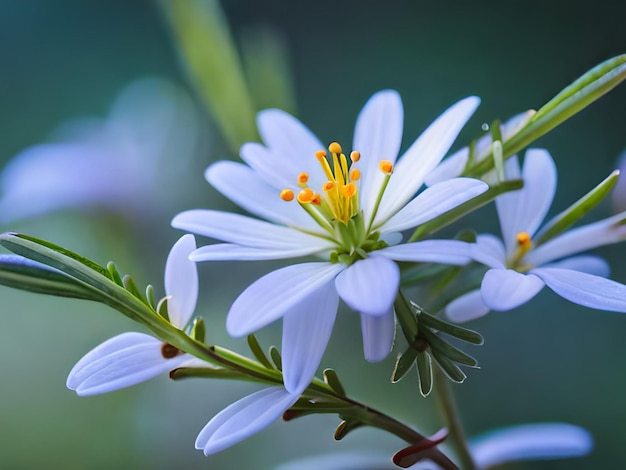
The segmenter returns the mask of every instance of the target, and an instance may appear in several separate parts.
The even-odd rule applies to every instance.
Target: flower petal
[[[540,266],[548,262],[598,247],[623,241],[626,237],[626,225],[623,223],[626,218],[626,213],[621,213],[611,217],[570,230],[554,238],[532,250],[526,255],[525,260],[535,266]]]
[[[311,382],[318,368],[330,337],[335,320],[338,304],[338,296],[333,283],[328,283],[301,300],[299,305],[293,308],[283,318],[282,355],[283,378],[285,389],[292,393],[302,393]]]
[[[321,231],[320,227],[315,222],[298,204],[284,202],[279,196],[283,187],[277,188],[270,185],[256,172],[245,164],[229,161],[219,161],[206,168],[205,177],[210,184],[226,197],[250,213],[273,222],[285,225],[292,225],[305,228],[314,231]]]
[[[260,431],[282,416],[284,412],[292,406],[299,399],[299,394],[291,394],[285,391],[283,387],[271,387],[254,393],[234,403],[223,410],[210,420],[208,424],[200,431],[195,443],[196,449],[203,450],[205,455],[216,453],[229,447]]]
[[[617,282],[598,276],[568,269],[546,268],[533,269],[531,273],[541,278],[549,288],[562,297],[576,304],[605,311],[626,312],[626,286]]]
[[[505,268],[506,260],[505,248],[502,242],[495,236],[488,234],[482,234],[477,236],[476,243],[473,245],[472,258],[478,262],[493,268]]]
[[[386,358],[392,349],[395,335],[395,320],[393,308],[383,315],[370,315],[361,313],[361,322],[364,356],[367,361],[372,362],[378,362]]]
[[[161,352],[163,344],[160,340],[144,334],[132,332],[116,336],[104,342],[85,355],[71,370],[66,383],[67,387],[81,396],[93,395],[112,391],[131,386],[166,372],[177,367],[189,357],[185,355],[179,355],[169,359],[164,358]]]
[[[483,436],[472,439],[470,444],[471,452],[476,464],[482,468],[488,468],[509,462],[525,460],[539,460],[563,458],[580,456],[588,454],[593,449],[593,439],[589,432],[577,426],[563,423],[542,423],[538,424],[529,424],[509,427],[490,432]]]
[[[596,256],[586,255],[572,257],[544,266],[546,268],[557,268],[578,271],[606,278],[610,276],[610,267],[606,260]]]
[[[425,184],[429,186],[460,176],[465,168],[469,158],[469,147],[464,147],[445,159],[434,168],[425,178]]]
[[[382,223],[393,215],[411,199],[422,185],[426,177],[440,161],[448,150],[467,121],[474,112],[480,101],[477,97],[469,97],[458,102],[449,108],[428,127],[398,161],[384,195],[375,221],[376,225]],[[370,215],[366,211],[366,216]]]
[[[332,264],[324,262],[298,264],[285,267],[272,272],[262,277],[249,286],[235,301],[232,305],[227,318],[227,330],[230,335],[237,337],[247,335],[272,322],[296,308],[300,306],[302,300],[322,288],[346,267],[338,263]]]
[[[178,214],[172,221],[173,227],[231,243],[257,248],[280,249],[299,249],[303,247],[309,247],[308,255],[325,249],[329,246],[329,242],[322,238],[310,235],[289,227],[281,226],[237,214],[211,210],[198,210],[186,211]]]
[[[210,261],[241,260],[272,260],[292,258],[311,255],[311,248],[307,246],[295,247],[291,247],[283,249],[273,248],[260,248],[250,247],[233,244],[225,244],[219,243],[201,247],[196,250],[190,255],[190,259],[195,262]]]
[[[479,318],[489,313],[490,309],[483,303],[480,288],[469,292],[457,298],[448,304],[445,308],[445,313],[446,317],[455,322],[461,323]]]
[[[359,312],[372,315],[386,315],[390,309],[397,294],[400,278],[400,273],[397,264],[390,259],[380,256],[372,256],[365,259],[357,261],[338,275],[335,281],[335,285],[340,296],[349,307]]]
[[[194,262],[189,259],[189,255],[196,249],[196,244],[193,235],[188,234],[182,236],[175,244],[172,248],[167,258],[165,270],[165,289],[166,295],[170,296],[167,303],[169,319],[172,325],[180,329],[184,329],[195,311],[198,294],[198,279],[197,268]]]
[[[377,255],[382,256],[398,261],[427,262],[431,262],[455,265],[466,265],[471,259],[470,257],[473,251],[472,244],[465,242],[454,240],[426,240],[422,241],[402,244],[384,248],[376,252]]]
[[[496,198],[496,204],[502,232],[508,255],[512,255],[517,247],[517,235],[521,232],[526,232],[532,237],[549,210],[556,190],[557,178],[556,167],[549,153],[543,149],[531,149],[526,152],[522,174],[524,185],[522,189],[504,194]]]
[[[405,206],[381,227],[381,231],[400,231],[415,227],[444,213],[469,200],[483,193],[489,188],[487,184],[479,180],[468,178],[455,178],[434,185],[426,189]]]
[[[492,310],[501,311],[510,310],[519,306],[530,300],[543,288],[544,284],[540,278],[533,274],[525,274],[509,269],[491,269],[484,275],[481,287],[481,291],[483,303]]]
[[[395,163],[401,144],[403,128],[403,108],[399,94],[392,90],[383,90],[373,95],[364,106],[357,119],[353,142],[353,149],[359,151],[361,155],[358,165],[361,171],[360,194],[360,202],[366,214],[370,213],[374,206],[384,176],[379,169],[379,162],[384,159]]]

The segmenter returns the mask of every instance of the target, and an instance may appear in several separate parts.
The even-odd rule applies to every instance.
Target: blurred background
[[[205,183],[202,172],[212,160],[238,157],[193,88],[175,46],[163,5],[171,2],[131,1],[30,0],[0,3],[0,64],[0,164],[5,165],[19,154],[25,165],[7,164],[2,177],[1,228],[45,238],[105,264],[112,258],[124,273],[132,273],[139,284],[153,283],[160,296],[166,252],[180,234],[168,224],[180,210],[199,207],[234,207]],[[405,149],[432,119],[458,99],[475,93],[483,102],[454,148],[458,148],[480,133],[481,124],[542,105],[575,78],[605,59],[626,52],[625,3],[577,1],[563,9],[557,2],[418,2],[413,1],[309,2],[232,0],[221,4],[239,49],[251,52],[267,37],[278,57],[275,67],[263,71],[247,61],[254,110],[269,106],[289,107],[324,141],[351,142],[355,116],[372,92],[385,88],[398,89],[405,105]],[[267,469],[293,458],[333,451],[363,449],[394,453],[403,443],[378,431],[358,430],[338,444],[331,438],[337,417],[309,417],[289,423],[280,423],[232,448],[207,458],[192,447],[197,433],[217,411],[257,388],[248,384],[193,380],[174,383],[163,377],[108,395],[80,398],[64,387],[68,371],[83,354],[112,335],[138,328],[124,317],[101,305],[34,295],[1,287],[2,313],[0,324],[0,468],[172,468]],[[468,325],[484,334],[485,346],[468,351],[479,359],[482,370],[469,370],[467,382],[455,387],[469,435],[500,426],[536,421],[567,421],[592,432],[597,444],[591,456],[569,461],[510,465],[512,469],[614,468],[624,461],[623,436],[626,432],[625,316],[593,311],[569,303],[546,290],[528,305],[509,313],[493,313]],[[551,214],[558,213],[608,175],[626,144],[626,85],[622,85],[536,143],[549,149],[559,168],[559,187]],[[358,317],[342,310],[322,366],[336,368],[350,394],[431,434],[440,427],[432,399],[421,399],[414,375],[395,385],[388,384],[394,358],[372,366],[362,359]],[[208,323],[208,340],[246,353],[245,341],[229,339],[223,329],[228,306],[245,285],[279,264],[251,263],[199,265],[204,286],[198,311]],[[614,279],[626,283],[625,245],[597,250],[611,262]],[[458,225],[498,233],[494,210],[488,207]],[[94,160],[99,178],[73,190],[83,154]],[[277,325],[258,335],[264,345],[279,344],[280,332]],[[608,200],[584,220],[593,221],[613,213]],[[285,93],[273,103],[267,87],[282,82]],[[36,196],[45,187],[56,197]],[[68,163],[67,172],[58,171],[60,161]]]

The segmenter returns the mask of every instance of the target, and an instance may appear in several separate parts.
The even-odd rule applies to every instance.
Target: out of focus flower
[[[57,131],[55,141],[27,148],[10,160],[0,175],[0,222],[6,223],[64,209],[103,209],[124,215],[132,219],[145,217],[168,208],[168,200],[176,196],[171,186],[177,172],[187,169],[196,145],[196,119],[191,103],[183,92],[168,82],[158,79],[142,79],[131,84],[120,93],[106,118],[83,118],[67,123]]]
[[[135,332],[130,332],[118,335],[104,342],[85,355],[72,369],[67,380],[67,388],[75,390],[78,395],[85,396],[109,392],[134,385],[180,366],[184,363],[193,359],[176,348],[149,335]],[[195,264],[187,258],[196,247],[193,235],[184,235],[172,248],[168,257],[165,270],[165,288],[169,320],[175,328],[184,329],[190,320],[195,308],[198,294],[198,278]]]
[[[609,311],[626,312],[626,285],[604,278],[610,274],[608,264],[602,258],[587,255],[571,256],[604,245],[619,242],[626,238],[625,213],[567,231],[539,245],[534,244],[543,232],[538,228],[549,209],[556,191],[557,175],[555,164],[547,151],[540,149],[527,150],[523,173],[515,156],[506,162],[507,178],[524,178],[523,189],[498,196],[496,204],[504,243],[494,235],[479,235],[473,249],[473,259],[490,267],[483,278],[480,290],[474,290],[456,299],[446,307],[446,315],[454,321],[467,321],[484,315],[491,310],[504,311],[518,307],[531,299],[546,285],[561,297],[583,306]]]
[[[422,134],[396,163],[402,137],[403,109],[399,95],[393,91],[382,91],[372,96],[358,116],[354,138],[354,151],[347,157],[338,143],[332,143],[327,154],[321,143],[309,129],[287,113],[277,110],[265,110],[258,115],[258,128],[265,144],[248,143],[241,148],[241,157],[247,164],[222,161],[208,167],[206,178],[220,192],[251,213],[269,221],[212,210],[193,210],[181,213],[172,222],[172,226],[227,242],[199,248],[191,257],[194,261],[283,259],[312,255],[322,257],[325,261],[296,264],[269,273],[251,285],[236,299],[228,315],[227,328],[232,336],[243,336],[283,317],[283,371],[286,390],[295,394],[308,385],[318,367],[334,323],[339,297],[360,314],[366,360],[381,361],[390,351],[394,335],[393,303],[398,291],[400,275],[396,261],[431,262],[462,264],[467,262],[468,245],[460,241],[434,240],[396,245],[401,239],[400,232],[417,226],[484,192],[488,185],[474,179],[456,178],[431,187],[416,196],[426,176],[442,158],[480,102],[475,96],[461,100],[446,111]]]
[[[584,429],[567,423],[539,423],[506,427],[491,431],[470,440],[470,451],[475,463],[479,469],[486,469],[511,462],[530,460],[551,460],[583,456],[589,454],[593,447],[593,437]],[[332,470],[389,470],[398,469],[391,462],[390,457],[377,452],[365,452],[337,453],[300,459],[280,465],[276,470],[315,470],[319,469]],[[440,470],[439,466],[430,461],[421,461],[408,468],[412,470]]]

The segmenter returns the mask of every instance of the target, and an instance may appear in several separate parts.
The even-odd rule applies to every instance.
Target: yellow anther
[[[328,148],[330,152],[334,154],[338,154],[338,155],[342,153],[342,149],[339,143],[335,142],[334,142],[330,144]]]
[[[356,181],[360,179],[361,174],[360,172],[357,168],[353,168],[350,172],[350,178],[352,181]]]
[[[391,161],[387,160],[381,160],[379,164],[379,167],[382,172],[389,175],[392,174],[393,170],[393,164]]]
[[[304,172],[303,172],[298,175],[298,183],[299,185],[303,185],[307,183],[309,179],[309,177],[308,173]]]
[[[315,197],[315,193],[310,188],[306,188],[299,192],[299,193],[297,197],[298,202],[302,203],[303,204],[311,203]]]
[[[333,190],[333,189],[335,186],[334,182],[328,181],[323,185],[323,190],[326,192]]]
[[[288,189],[285,189],[281,191],[280,196],[281,199],[288,202],[293,200],[294,198],[294,194],[292,190]]]
[[[356,151],[352,151],[350,154],[350,158],[352,162],[357,162],[359,161],[361,156],[360,152]]]
[[[349,198],[353,197],[356,193],[356,185],[352,182],[341,188],[341,192],[343,196]]]
[[[315,152],[315,155],[318,160],[324,158],[326,155],[326,151],[324,150],[319,150]]]
[[[311,201],[312,204],[317,205],[321,205],[321,195],[319,194],[315,194],[313,197],[313,199]]]
[[[531,243],[531,238],[529,234],[527,232],[523,231],[523,232],[518,233],[516,238],[518,243],[521,247],[526,248],[530,247]]]

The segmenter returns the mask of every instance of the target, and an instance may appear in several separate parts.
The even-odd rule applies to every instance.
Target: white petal
[[[270,109],[259,112],[257,118],[258,128],[266,147],[253,143],[245,144],[241,149],[240,155],[256,172],[273,186],[278,189],[297,186],[297,176],[302,172],[307,172],[312,186],[319,187],[326,181],[322,169],[315,156],[315,152],[325,147],[309,129],[298,120],[284,111],[275,109]]]
[[[364,356],[367,361],[372,362],[378,362],[386,358],[391,350],[393,345],[395,334],[395,320],[393,308],[383,315],[371,315],[360,313],[363,342]]]
[[[221,193],[232,201],[252,214],[276,223],[301,227],[320,232],[320,227],[315,222],[297,203],[289,203],[280,199],[280,192],[284,187],[277,188],[272,186],[256,172],[246,165],[237,162],[227,161],[219,161],[208,167],[205,173],[206,180]],[[296,184],[292,181],[290,188]]]
[[[169,298],[167,304],[169,318],[172,325],[182,330],[186,326],[194,312],[196,305],[198,294],[198,279],[197,268],[194,262],[189,259],[189,255],[196,249],[196,244],[193,235],[188,234],[182,236],[175,244],[172,248],[167,258],[165,272],[165,291]]]
[[[514,426],[493,431],[483,436],[472,440],[470,446],[472,455],[477,465],[482,468],[487,468],[515,461],[552,459],[582,456],[587,454],[593,449],[593,440],[589,432],[577,426],[563,423],[542,423]]]
[[[586,255],[572,257],[544,266],[546,268],[557,268],[578,271],[602,277],[609,277],[610,273],[610,267],[606,260],[596,256]]]
[[[510,310],[519,306],[530,300],[543,288],[544,284],[540,278],[532,274],[524,274],[508,269],[491,269],[484,275],[481,287],[481,291],[483,303],[492,310],[501,311]]]
[[[292,258],[306,256],[311,254],[311,247],[306,246],[296,247],[291,247],[283,249],[275,248],[258,248],[243,246],[232,244],[225,244],[219,243],[200,247],[191,254],[190,259],[195,262],[210,261],[237,260],[272,260]],[[334,245],[329,244],[327,248],[330,249]],[[315,251],[325,251],[320,249]]]
[[[429,186],[460,176],[465,168],[469,158],[469,147],[464,147],[445,159],[430,172],[425,179],[425,184]]]
[[[260,278],[247,288],[235,301],[231,307],[227,319],[227,330],[230,335],[237,337],[249,334],[274,321],[298,306],[305,297],[323,288],[346,266],[336,263],[318,262],[292,265],[272,272]]]
[[[512,254],[517,247],[517,235],[521,232],[526,232],[532,237],[549,210],[555,193],[557,180],[556,167],[549,153],[542,149],[530,149],[526,153],[522,174],[524,185],[522,189],[501,195],[495,200],[502,232],[508,255]]]
[[[360,312],[373,315],[385,315],[390,309],[397,294],[400,278],[400,273],[397,264],[388,258],[377,256],[373,256],[357,261],[337,276],[335,283],[339,295],[349,307]]]
[[[545,268],[541,268],[530,271],[540,277],[546,285],[563,298],[580,305],[605,311],[626,312],[626,286],[617,282],[594,275],[567,269]]]
[[[479,180],[468,178],[455,178],[434,185],[426,189],[405,206],[381,227],[381,231],[400,231],[415,227],[442,214],[483,193],[489,188],[487,184]]]
[[[506,256],[504,246],[498,238],[489,234],[482,234],[477,236],[476,243],[473,245],[472,258],[478,262],[494,268],[505,268],[506,260]]]
[[[470,97],[460,101],[448,109],[431,124],[397,162],[381,203],[375,222],[376,225],[386,220],[393,215],[411,199],[422,185],[426,177],[440,161],[448,150],[467,121],[474,112],[480,101],[477,97]],[[374,187],[369,189],[374,192]]]
[[[185,355],[180,355],[170,359],[164,358],[161,352],[162,342],[148,335],[137,333],[124,333],[108,340],[98,346],[84,356],[72,369],[67,380],[67,387],[76,391],[79,396],[86,396],[109,392],[137,384],[177,367],[189,357]]]
[[[483,303],[480,289],[476,289],[465,294],[457,298],[448,304],[445,308],[445,313],[446,317],[455,322],[461,323],[479,318],[485,315],[491,310]]]
[[[299,305],[293,308],[283,318],[282,357],[284,388],[291,393],[301,393],[311,382],[318,368],[330,337],[335,320],[338,304],[338,298],[336,290],[333,284],[330,282],[301,300]]]
[[[359,115],[356,123],[353,144],[353,149],[361,152],[361,158],[357,165],[361,171],[360,194],[361,198],[360,203],[366,214],[371,213],[379,189],[383,179],[383,175],[379,169],[379,161],[384,160],[396,161],[401,144],[403,127],[403,108],[399,94],[392,90],[384,90],[373,95],[364,106]]]
[[[260,431],[281,417],[285,411],[291,407],[298,399],[300,395],[287,393],[283,387],[271,387],[254,393],[230,405],[219,413],[202,429],[197,438],[195,444],[196,449],[203,450],[205,455],[216,453],[229,447]]]
[[[310,248],[309,254],[325,249],[328,245],[328,241],[316,236],[309,235],[289,227],[281,226],[237,214],[203,209],[185,211],[179,214],[172,221],[173,227],[231,243],[257,248],[280,249],[290,249],[306,247]]]
[[[465,242],[454,240],[427,240],[423,241],[402,244],[385,248],[376,252],[376,254],[382,256],[398,261],[429,262],[456,265],[465,265],[470,261],[470,257],[473,251],[472,244]]]
[[[532,250],[525,256],[525,261],[535,266],[540,266],[550,261],[558,259],[598,247],[623,241],[626,237],[626,226],[623,222],[626,218],[626,213],[621,213],[609,218],[608,218],[570,230],[554,238]]]

